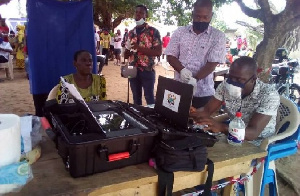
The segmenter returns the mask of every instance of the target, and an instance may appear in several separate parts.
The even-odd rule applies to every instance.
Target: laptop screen
[[[189,84],[183,83],[172,79],[159,76],[157,90],[156,95],[155,108],[154,106],[155,111],[167,119],[172,123],[183,128],[187,128],[188,124],[189,116],[189,112],[193,95],[193,86]]]

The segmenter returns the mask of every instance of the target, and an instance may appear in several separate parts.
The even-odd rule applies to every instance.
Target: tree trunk
[[[264,24],[264,37],[262,42],[257,46],[256,51],[256,58],[259,69],[259,77],[263,82],[268,82],[272,66],[272,62],[274,58],[277,48],[283,45],[284,41],[284,38],[288,32],[292,31],[300,26],[300,0],[286,0],[286,9],[279,14],[272,14],[270,6],[268,0],[257,0],[257,4],[259,5],[260,9],[255,10],[250,8],[246,6],[242,0],[235,0],[240,6],[243,12],[247,15],[251,17],[260,19]]]
[[[267,82],[269,81],[270,74],[272,66],[272,63],[274,59],[277,48],[282,44],[283,38],[284,36],[282,32],[284,32],[283,30],[279,28],[276,32],[275,28],[268,27],[266,28],[273,29],[272,31],[268,30],[267,31],[265,30],[263,41],[257,46],[256,51],[256,58],[255,56],[258,66],[258,76],[262,81]]]
[[[105,28],[112,29],[112,19],[111,2],[108,0],[95,0],[94,3],[94,23],[100,27],[101,28]]]

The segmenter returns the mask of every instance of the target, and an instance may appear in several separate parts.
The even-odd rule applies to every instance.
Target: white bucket
[[[12,114],[0,114],[0,163],[0,167],[14,163],[19,162],[21,155],[21,140],[20,121],[20,117],[16,115]]]

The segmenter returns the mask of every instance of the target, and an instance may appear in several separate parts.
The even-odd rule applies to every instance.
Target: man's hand
[[[202,118],[206,118],[210,116],[205,112],[205,111],[203,107],[198,109],[197,109],[193,107],[192,108],[191,106],[189,115],[196,123],[199,122]]]
[[[195,122],[200,125],[204,125],[204,130],[216,133],[221,132],[227,132],[225,131],[229,129],[228,128],[227,125],[224,124],[217,121],[210,117],[205,117],[207,118],[202,118],[197,121],[199,122]]]
[[[189,82],[192,77],[192,72],[189,70],[185,68],[183,68],[180,72],[180,78],[182,82],[187,83]]]
[[[204,130],[206,130],[212,132],[221,132],[226,133],[228,130],[228,125],[222,123],[209,116],[209,114],[205,111],[205,107],[204,107],[197,109],[193,107],[191,107],[190,110],[190,117],[192,117],[195,123],[200,125],[204,125]]]
[[[194,78],[192,76],[188,82],[188,84],[194,85],[193,86],[193,93],[194,95],[197,89],[197,80]]]

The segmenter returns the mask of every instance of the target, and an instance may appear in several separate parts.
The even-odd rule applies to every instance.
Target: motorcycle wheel
[[[299,108],[300,106],[300,86],[294,83],[292,84],[291,85],[289,89],[289,99],[290,99],[296,103]],[[285,95],[286,88],[287,87],[283,86],[278,89],[278,93],[281,95]]]

